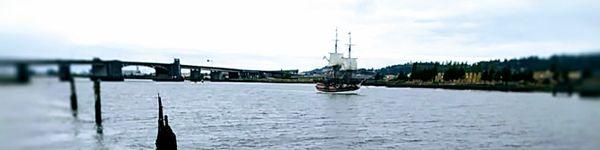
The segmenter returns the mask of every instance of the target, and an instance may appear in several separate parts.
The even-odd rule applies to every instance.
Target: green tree
[[[452,66],[451,67],[447,69],[444,73],[443,79],[446,81],[456,80],[459,79],[463,79],[465,75],[465,71],[464,68],[460,67]]]
[[[496,80],[496,75],[497,73],[494,68],[490,68],[490,69],[483,71],[482,75],[481,76],[481,80],[486,81],[492,81]]]
[[[592,72],[590,68],[586,68],[582,71],[582,75],[581,78],[583,79],[587,79],[591,77],[592,76]]]
[[[511,69],[508,67],[504,67],[501,72],[501,77],[502,81],[506,82],[511,81],[512,75]]]
[[[402,72],[398,73],[396,80],[403,81],[409,80],[409,79],[406,73]]]
[[[383,79],[383,75],[379,73],[376,73],[374,77],[375,80],[382,80]]]

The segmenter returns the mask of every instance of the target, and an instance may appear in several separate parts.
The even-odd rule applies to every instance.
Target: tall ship
[[[363,80],[354,77],[357,69],[357,58],[351,58],[351,50],[352,45],[351,40],[351,32],[348,33],[348,57],[344,57],[342,53],[338,53],[338,33],[336,28],[335,43],[334,53],[329,53],[329,57],[324,57],[328,62],[327,66],[325,67],[326,71],[325,75],[321,80],[317,81],[316,88],[318,91],[325,92],[349,92],[359,90]]]

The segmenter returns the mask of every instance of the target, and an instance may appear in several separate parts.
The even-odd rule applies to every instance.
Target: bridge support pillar
[[[17,75],[17,82],[20,83],[26,83],[30,82],[30,74],[29,65],[27,64],[21,63],[16,65]]]
[[[181,74],[181,66],[179,60],[180,59],[174,59],[174,63],[172,64],[163,65],[159,68],[165,69],[160,71],[158,70],[156,70],[154,79],[152,80],[157,81],[184,81],[184,79],[182,75]]]
[[[169,77],[170,75],[173,79],[173,81],[182,81],[184,80],[182,75],[181,72],[181,67],[180,60],[176,58],[175,57],[174,62],[171,66],[169,72]]]
[[[59,63],[58,67],[59,71],[58,74],[59,76],[59,80],[62,81],[69,81],[73,78],[72,77],[70,69],[70,65],[66,63]]]
[[[201,69],[191,69],[190,74],[189,80],[195,82],[204,80],[203,79],[203,75],[201,73]]]
[[[228,72],[228,79],[239,79],[240,77],[240,72]]]
[[[122,72],[123,63],[119,61],[102,61],[98,58],[94,58],[92,66],[92,72],[91,70],[92,75],[91,80],[95,80],[99,79],[103,81],[123,81],[124,79]]]
[[[215,81],[224,80],[223,73],[224,72],[218,71],[211,71],[210,73],[210,77],[211,81]]]
[[[174,58],[174,62],[171,66],[170,71],[170,75],[175,77],[178,78],[182,78],[181,71],[181,69],[180,60],[176,58],[175,60]]]

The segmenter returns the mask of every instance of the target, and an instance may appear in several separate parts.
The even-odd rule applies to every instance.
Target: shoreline
[[[232,79],[228,80],[209,80],[207,81],[214,82],[232,82],[251,83],[286,83],[305,84],[310,84],[317,83],[310,79],[305,79],[301,80],[297,79]]]
[[[554,85],[544,84],[522,83],[446,83],[424,82],[400,81],[366,80],[361,86],[369,86],[393,88],[423,88],[438,89],[461,90],[497,91],[508,92],[540,92],[553,94],[555,87]],[[287,79],[269,78],[271,79],[241,79],[219,80],[206,80],[212,82],[259,83],[304,84],[316,84],[315,80],[311,78]],[[571,94],[578,94],[585,97],[598,97],[600,96],[597,89],[584,86],[574,86]],[[565,90],[565,87],[558,87],[563,89],[555,92],[558,93],[570,94]],[[134,81],[133,79],[128,81]]]
[[[379,86],[393,88],[409,87],[410,88],[427,88],[440,89],[463,90],[469,90],[492,91],[515,92],[545,92],[552,93],[552,86],[548,85],[517,84],[512,83],[504,84],[475,84],[453,83],[409,83],[403,82],[405,83],[393,82],[376,82],[374,83],[367,83],[362,85],[369,86]]]
[[[493,91],[516,92],[545,92],[552,93],[552,85],[532,84],[505,83],[487,84],[475,84],[453,83],[432,83],[428,82],[418,83],[405,82],[389,81],[377,81],[369,80],[362,84],[362,86],[374,86],[378,87],[399,88],[407,87],[408,88],[434,88],[441,89],[464,90],[472,90]],[[292,79],[253,79],[251,80],[245,79],[243,80],[224,80],[210,81],[213,82],[231,82],[254,83],[284,83],[307,84],[312,84],[317,83],[311,79],[302,80]]]

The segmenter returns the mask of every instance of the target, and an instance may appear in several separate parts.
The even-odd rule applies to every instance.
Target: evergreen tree
[[[376,73],[374,77],[375,80],[382,80],[383,79],[383,75],[379,73]]]
[[[463,79],[466,73],[465,72],[464,68],[455,66],[451,66],[451,67],[447,69],[444,73],[443,79],[446,81],[450,81],[459,79]]]
[[[508,67],[504,67],[501,72],[501,77],[502,81],[506,82],[511,81],[512,73],[511,74],[511,69]]]
[[[405,72],[402,72],[398,73],[396,80],[403,81],[405,81],[409,79],[407,75],[408,74],[403,73]]]

